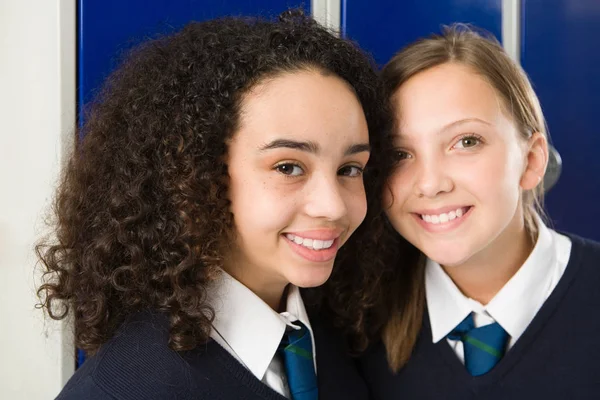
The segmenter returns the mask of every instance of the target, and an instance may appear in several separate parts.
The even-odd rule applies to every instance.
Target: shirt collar
[[[425,269],[426,300],[430,321],[432,337],[432,341],[436,343],[448,335],[472,310],[467,298],[463,295],[439,264],[428,258]]]
[[[438,263],[428,259],[426,265],[425,279],[426,287],[426,298],[432,333],[432,339],[435,343],[446,337],[467,315],[474,311],[479,312],[486,312],[505,329],[510,336],[516,340],[525,330],[545,300],[551,280],[552,275],[548,269],[554,265],[556,256],[552,248],[554,240],[552,233],[538,217],[537,223],[538,229],[538,237],[533,250],[523,265],[485,307],[475,301],[466,297],[462,293]]]
[[[513,339],[520,337],[534,317],[546,299],[552,276],[551,269],[556,263],[556,253],[553,248],[553,237],[549,229],[538,219],[537,223],[538,229],[538,237],[535,245],[530,255],[521,267],[488,304],[485,308],[490,315],[502,326]]]
[[[295,326],[291,323],[299,319],[309,330],[313,339],[312,329],[298,287],[291,284],[287,292],[286,311],[278,314],[253,292],[223,270],[221,274],[208,288],[208,302],[213,308],[215,315],[213,322],[213,327],[232,349],[243,364],[261,381],[276,353],[287,326]],[[313,340],[313,356],[316,370],[316,362],[315,345]]]

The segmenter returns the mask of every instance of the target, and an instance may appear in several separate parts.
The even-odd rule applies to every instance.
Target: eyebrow
[[[260,151],[282,148],[286,148],[308,152],[317,154],[319,151],[319,147],[316,143],[309,141],[305,142],[283,139],[276,139],[260,148]]]
[[[444,126],[439,132],[449,129],[453,127],[472,122],[476,122],[491,126],[492,124],[486,121],[479,118],[467,118],[456,121],[455,121]]]
[[[310,141],[297,141],[285,139],[276,139],[263,146],[258,150],[262,151],[283,148],[298,150],[310,153],[317,154],[320,152],[320,147],[317,143]],[[363,152],[370,152],[371,146],[367,143],[363,143],[359,144],[355,144],[348,147],[344,153],[345,156],[351,155]]]
[[[356,144],[349,147],[345,152],[346,156],[355,154],[363,152],[370,152],[371,148],[370,144],[366,143],[361,143],[363,144]]]
[[[486,121],[479,118],[467,118],[452,122],[442,127],[437,133],[441,133],[445,131],[454,127],[473,122],[485,124],[484,125],[492,126],[492,124]],[[400,129],[400,132],[394,132],[393,137],[402,139],[406,137],[406,135],[402,134],[402,129]]]

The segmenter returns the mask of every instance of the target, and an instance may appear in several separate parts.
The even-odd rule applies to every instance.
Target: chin
[[[445,267],[451,267],[458,266],[463,264],[469,259],[471,255],[466,249],[449,248],[439,248],[433,249],[423,249],[422,251],[427,257],[441,265]]]
[[[301,288],[309,288],[321,286],[328,280],[331,274],[333,265],[324,266],[298,267],[289,277],[289,282],[292,284]]]
[[[432,260],[436,261],[438,264],[444,267],[451,268],[457,267],[465,263],[466,259],[461,258],[459,259],[455,258],[451,258],[445,257],[447,258],[440,258],[436,259],[432,258]]]

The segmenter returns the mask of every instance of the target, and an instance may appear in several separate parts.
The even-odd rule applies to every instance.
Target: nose
[[[308,192],[305,197],[305,210],[306,214],[314,218],[320,218],[332,221],[336,221],[342,219],[347,215],[348,209],[345,199],[349,194],[344,194],[344,189],[338,179],[337,175],[332,177],[325,176],[321,174],[311,177],[312,183],[306,187]]]
[[[453,184],[449,174],[448,169],[440,160],[430,159],[422,159],[417,162],[417,169],[415,172],[416,181],[415,188],[415,194],[419,197],[424,197],[433,198],[445,192],[450,192],[453,188]]]

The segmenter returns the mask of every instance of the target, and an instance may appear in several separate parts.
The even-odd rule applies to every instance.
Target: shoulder
[[[555,297],[568,292],[567,298],[578,302],[579,305],[572,305],[571,308],[581,308],[581,304],[592,305],[596,306],[600,301],[600,292],[596,289],[600,284],[600,243],[593,240],[584,238],[570,233],[561,233],[570,239],[571,247],[565,271],[553,292],[559,293]]]
[[[115,400],[119,398],[113,396],[96,384],[90,374],[83,374],[79,373],[74,375],[63,389],[56,399],[57,400],[74,400],[78,399],[99,400]],[[83,370],[81,369],[77,371]]]
[[[572,234],[566,234],[562,233],[570,239],[572,244],[571,253],[571,260],[574,262],[593,265],[598,265],[600,268],[600,242],[585,238]]]
[[[185,398],[190,386],[188,381],[190,375],[187,365],[179,354],[168,347],[169,330],[166,315],[145,311],[131,316],[118,330],[114,337],[102,347],[96,355],[88,359],[70,380],[57,399],[61,400],[86,398],[87,399],[172,399]]]

